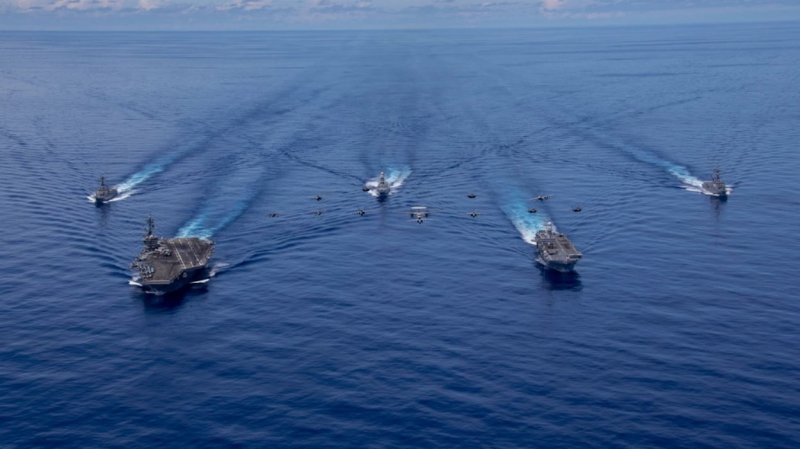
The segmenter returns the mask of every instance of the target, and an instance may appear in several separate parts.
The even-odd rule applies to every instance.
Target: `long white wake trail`
[[[218,182],[205,200],[203,206],[195,217],[182,226],[177,233],[179,237],[190,237],[211,238],[218,232],[230,225],[250,208],[259,191],[259,187],[263,181],[266,171],[264,166],[245,167],[230,174]]]
[[[645,152],[638,151],[632,153],[635,158],[643,162],[653,165],[662,169],[677,179],[681,183],[681,187],[688,191],[700,193],[708,195],[712,195],[703,188],[703,180],[692,174],[688,168],[682,165],[662,159],[653,154]],[[732,192],[732,188],[728,185],[727,190],[728,195]]]
[[[533,213],[530,212],[525,197],[521,192],[513,190],[509,190],[505,192],[505,200],[502,207],[504,213],[519,232],[522,239],[531,245],[535,245],[535,236],[536,232],[543,229],[548,218],[540,211]]]
[[[123,200],[131,196],[136,191],[130,190],[124,191],[120,190],[118,186],[113,186],[120,192],[117,196],[110,200],[105,201],[108,202],[115,202]],[[95,194],[91,194],[86,197],[91,203],[95,203]]]

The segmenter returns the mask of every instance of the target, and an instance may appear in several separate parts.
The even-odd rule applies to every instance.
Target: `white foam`
[[[209,275],[209,277],[215,277],[215,276],[226,268],[230,266],[230,264],[228,263],[221,262],[216,264],[211,268]]]
[[[686,180],[681,180],[685,183],[681,186],[684,189],[691,192],[700,193],[708,196],[719,197],[720,195],[709,191],[703,188],[703,181],[692,177],[692,179]],[[730,186],[726,186],[726,194],[729,195],[733,192],[733,188]]]
[[[681,166],[673,165],[666,170],[671,174],[680,180],[684,189],[691,192],[700,193],[708,196],[719,197],[719,195],[706,190],[703,186],[704,181],[690,174],[686,168]],[[730,195],[734,189],[730,186],[726,186],[726,193]]]
[[[385,179],[390,188],[390,195],[395,193],[403,184],[405,180],[409,177],[412,172],[408,167],[400,170],[390,169],[385,174]],[[368,180],[364,185],[370,190],[366,191],[373,197],[378,197],[377,187],[379,182],[379,177]]]
[[[702,188],[703,181],[689,173],[688,169],[682,166],[676,165],[670,165],[667,169],[668,172],[674,176],[684,184],[693,187],[698,188]]]
[[[177,234],[178,237],[197,237],[206,239],[210,238],[213,234],[213,230],[204,227],[205,217],[204,215],[193,220],[179,230]]]
[[[136,191],[134,190],[118,190],[120,193],[115,197],[112,199],[108,201],[110,202],[114,202],[123,200],[128,198],[133,195]]]
[[[132,175],[122,183],[114,187],[120,192],[126,192],[130,191],[139,184],[145,181],[154,175],[159,173],[164,170],[164,164],[151,164],[139,172]]]
[[[505,207],[504,211],[512,223],[519,232],[521,237],[525,242],[535,246],[535,236],[537,231],[543,229],[544,219],[539,215],[531,214],[521,205]]]
[[[407,168],[404,168],[399,170],[390,169],[386,177],[386,179],[392,189],[397,189],[402,186],[404,182],[412,173],[411,169]]]
[[[120,193],[115,197],[105,202],[115,202],[123,200],[128,198],[133,195],[137,191],[133,190],[123,191],[118,189],[118,187],[116,187]],[[95,194],[91,194],[86,197],[91,203],[95,203],[96,199]]]

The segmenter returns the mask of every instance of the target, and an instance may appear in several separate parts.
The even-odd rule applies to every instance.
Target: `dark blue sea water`
[[[800,446],[800,305],[798,295],[798,178],[800,167],[800,24],[768,25],[536,30],[258,33],[4,33],[0,35],[0,441],[0,448],[795,448]],[[146,296],[129,284],[129,264],[140,248],[145,218],[151,213],[162,235],[200,235],[215,239],[214,277],[207,287],[169,298]],[[575,276],[555,276],[537,267],[530,236],[549,219],[585,253]],[[692,186],[718,168],[734,189],[726,202],[702,194]],[[125,191],[125,199],[97,208],[86,199],[102,174]],[[384,204],[362,191],[362,185],[383,170],[399,185]],[[406,212],[416,204],[430,207],[430,219],[419,225]],[[546,203],[531,199],[540,193],[553,195]]]

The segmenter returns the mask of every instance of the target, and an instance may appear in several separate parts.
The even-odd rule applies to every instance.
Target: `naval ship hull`
[[[537,256],[536,260],[547,269],[564,273],[568,273],[573,271],[575,266],[582,257],[582,255],[565,235],[556,231],[552,223],[547,223],[544,229],[537,232],[535,236],[535,242],[537,249]]]
[[[115,189],[111,189],[104,192],[95,192],[93,196],[94,202],[96,204],[103,204],[108,202],[119,196],[119,192]]]
[[[208,262],[212,255],[214,246],[212,241],[195,237],[163,238],[156,237],[153,233],[154,229],[154,223],[151,217],[148,221],[147,232],[144,239],[144,247],[139,256],[131,263],[131,268],[138,272],[138,276],[129,283],[142,288],[145,292],[161,295],[180,290],[193,283],[205,283],[208,279]]]
[[[109,187],[105,182],[105,178],[101,176],[100,180],[100,184],[99,188],[95,191],[91,198],[93,199],[96,205],[101,205],[112,200],[117,197],[119,193],[118,189]]]
[[[193,283],[208,279],[208,271],[205,266],[187,270],[180,276],[173,280],[140,280],[136,282],[142,289],[145,293],[157,295],[162,295],[179,291],[189,287]]]
[[[720,198],[724,198],[727,197],[728,191],[728,187],[720,177],[720,173],[719,170],[715,170],[712,174],[711,180],[702,182],[701,186],[703,193]]]
[[[111,200],[116,197],[110,197],[112,198],[103,199],[95,198],[94,201],[95,205],[99,205],[97,206],[103,205],[111,201]]]
[[[721,187],[712,183],[708,183],[704,182],[702,185],[702,191],[708,195],[722,198],[727,196],[727,189],[725,185]]]
[[[546,269],[555,271],[563,273],[568,273],[573,272],[578,261],[569,262],[567,263],[556,261],[546,261],[540,257],[536,257],[536,261]]]

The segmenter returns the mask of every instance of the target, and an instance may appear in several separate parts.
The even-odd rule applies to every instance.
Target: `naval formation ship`
[[[704,181],[702,184],[702,188],[707,194],[723,198],[727,197],[727,187],[725,183],[721,180],[720,175],[720,171],[717,169],[713,171],[711,181]]]
[[[214,243],[209,240],[195,237],[179,238],[160,238],[154,235],[154,222],[151,216],[147,222],[146,234],[143,240],[144,247],[139,255],[131,264],[131,268],[138,272],[138,277],[130,282],[141,287],[148,293],[163,294],[178,290],[190,284],[202,284],[208,281],[207,264],[213,253]]]
[[[119,193],[117,189],[109,187],[105,182],[105,178],[101,176],[100,181],[100,185],[93,195],[93,199],[96,204],[100,205],[113,199],[118,196]]]
[[[572,271],[575,265],[582,257],[582,255],[565,235],[556,231],[552,223],[548,222],[543,229],[536,232],[535,239],[538,255],[536,260],[547,268],[561,272],[568,272]]]
[[[391,185],[386,179],[384,172],[380,172],[377,184],[370,182],[364,185],[363,190],[366,192],[374,192],[374,195],[378,197],[379,200],[385,200],[391,192]]]
[[[376,191],[380,198],[385,198],[390,192],[390,186],[385,177],[384,172],[381,172],[379,176],[379,180],[376,187]]]

